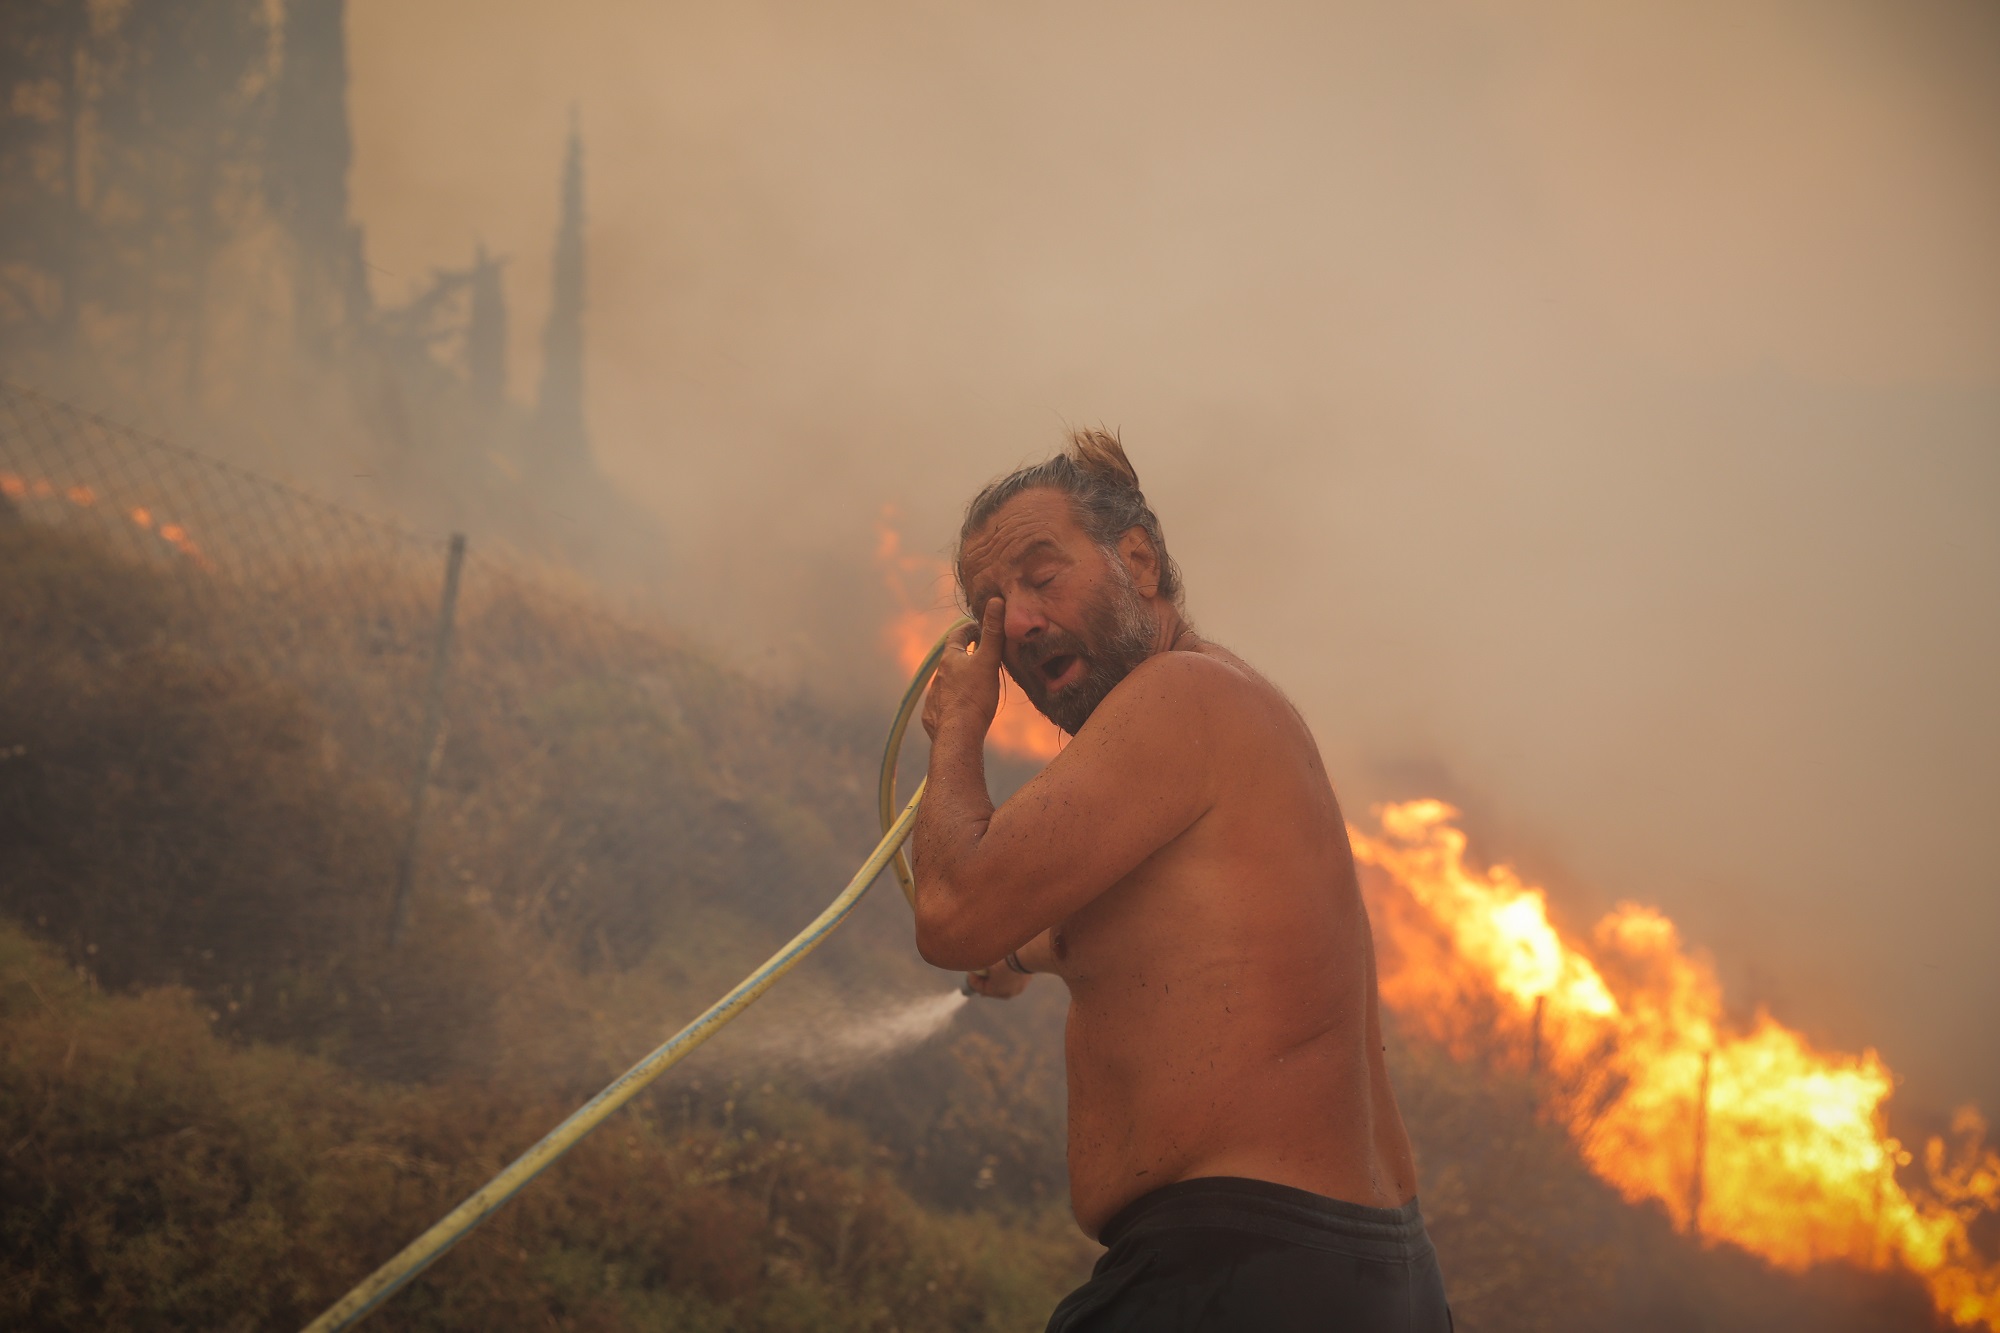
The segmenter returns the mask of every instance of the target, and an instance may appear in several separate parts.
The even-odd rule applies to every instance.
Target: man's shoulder
[[[1132,670],[1114,693],[1126,695],[1128,706],[1139,708],[1206,709],[1244,704],[1270,691],[1272,686],[1234,655],[1200,651],[1168,651],[1154,654]]]

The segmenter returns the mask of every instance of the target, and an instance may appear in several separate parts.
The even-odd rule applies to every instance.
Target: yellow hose
[[[900,813],[891,818],[897,762],[902,738],[946,643],[942,635],[919,667],[899,707],[884,758],[880,788],[883,837],[840,894],[796,936],[711,1007],[550,1131],[546,1136],[314,1320],[304,1333],[328,1333],[353,1325],[424,1270],[593,1129],[744,1010],[823,942],[853,909],[883,869],[893,864],[906,895],[914,903],[914,881],[900,851],[912,828],[925,785],[921,782]]]
[[[924,689],[944,651],[949,634],[962,625],[972,623],[968,618],[960,617],[942,634],[918,666],[900,703],[889,734],[881,767],[878,788],[879,816],[885,833],[891,828],[895,804],[896,775],[898,760],[908,725],[924,695]],[[899,844],[891,860],[898,881],[913,910],[915,906],[915,883],[909,863]]]

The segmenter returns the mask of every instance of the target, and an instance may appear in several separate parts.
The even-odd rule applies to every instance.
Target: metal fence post
[[[399,943],[405,923],[419,845],[426,794],[431,781],[439,749],[439,737],[443,721],[442,699],[453,635],[456,605],[466,544],[464,534],[454,533],[450,539],[447,566],[427,691],[405,843],[398,864],[388,938],[391,948]]]

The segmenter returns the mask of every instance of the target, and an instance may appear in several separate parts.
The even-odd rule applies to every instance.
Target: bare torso
[[[1013,951],[1030,969],[1058,973],[1068,984],[1069,1157],[1074,1212],[1092,1237],[1127,1202],[1176,1181],[1206,1176],[1249,1176],[1372,1207],[1399,1207],[1415,1194],[1415,1167],[1383,1063],[1371,938],[1341,812],[1311,733],[1285,696],[1233,654],[1196,636],[1161,589],[1158,555],[1142,528],[1127,529],[1114,549],[1086,536],[1066,494],[1042,488],[1009,499],[963,545],[960,573],[981,623],[953,631],[927,695],[923,724],[933,740],[927,787],[914,832],[917,946],[934,965],[972,970],[975,990],[1004,998],[1029,980],[994,962]],[[982,750],[998,703],[1001,664],[1064,713],[1103,672],[1128,621],[1151,640],[1086,709],[1068,747],[998,809],[987,793]]]
[[[1195,648],[1234,679],[1216,681],[1220,709],[1213,715],[1215,802],[1192,826],[1034,944],[1031,964],[1062,976],[1072,993],[1067,1038],[1072,1206],[1082,1228],[1093,1237],[1124,1204],[1161,1185],[1201,1176],[1251,1176],[1370,1206],[1398,1207],[1415,1192],[1414,1162],[1383,1064],[1371,939],[1342,816],[1309,730],[1285,697],[1232,654],[1205,642]]]

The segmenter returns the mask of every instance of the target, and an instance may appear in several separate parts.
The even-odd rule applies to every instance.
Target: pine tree
[[[561,216],[554,256],[551,305],[543,333],[543,368],[537,404],[532,465],[547,476],[572,477],[589,470],[590,449],[584,417],[583,326],[585,290],[582,141],[573,114],[561,184]]]
[[[162,350],[179,347],[185,389],[191,398],[199,395],[210,320],[211,272],[264,146],[262,77],[269,68],[269,24],[262,0],[128,0],[120,15],[108,72],[95,109],[104,214],[101,261],[107,270],[100,301],[137,316],[139,359],[152,362]]]
[[[350,220],[347,181],[353,155],[346,100],[348,79],[344,24],[346,0],[284,0],[282,52],[264,183],[272,210],[290,232],[295,248],[295,321],[301,347],[323,355],[335,350],[343,333],[351,337],[366,328],[373,310],[366,282],[361,230]]]

